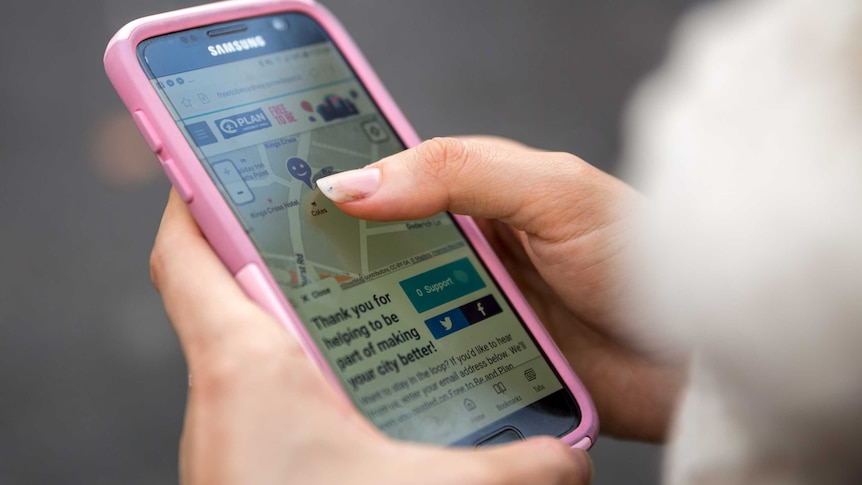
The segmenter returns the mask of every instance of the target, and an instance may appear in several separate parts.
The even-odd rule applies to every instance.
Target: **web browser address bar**
[[[327,51],[299,61],[284,62],[283,55],[266,56],[203,69],[187,76],[187,80],[176,97],[172,96],[178,113],[181,119],[187,120],[217,111],[239,107],[275,96],[284,95],[348,78],[351,74],[337,62],[333,52]]]
[[[215,94],[219,98],[228,98],[241,95],[253,94],[260,91],[265,95],[267,91],[273,88],[278,88],[281,92],[285,85],[293,84],[301,80],[301,76],[297,74],[281,77],[269,81],[253,83],[223,90],[216,90]]]

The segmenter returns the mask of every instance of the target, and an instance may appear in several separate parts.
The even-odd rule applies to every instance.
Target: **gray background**
[[[134,17],[196,3],[177,0],[43,0],[6,4],[0,23],[0,276],[0,484],[49,483],[105,483],[156,484],[176,482],[176,457],[186,389],[186,375],[182,357],[148,277],[147,259],[168,188],[153,156],[147,152],[103,74],[101,56],[107,40],[122,24]],[[661,59],[671,29],[683,8],[696,0],[510,1],[373,1],[331,0],[325,3],[340,17],[422,137],[463,133],[486,133],[512,137],[540,147],[573,152],[614,173],[621,111],[633,85]],[[604,439],[594,448],[598,484],[657,483],[660,447]]]

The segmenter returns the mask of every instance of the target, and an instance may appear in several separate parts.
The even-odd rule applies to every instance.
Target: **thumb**
[[[459,463],[460,459],[449,457],[447,461],[449,470],[459,470],[460,480],[464,484],[464,478],[476,478],[467,483],[521,484],[528,483],[539,485],[561,484],[584,485],[591,483],[593,472],[593,466],[588,454],[580,449],[573,449],[561,441],[547,437],[541,437],[513,444],[480,449],[466,453],[462,451],[455,452],[463,462]]]
[[[319,180],[318,187],[344,211],[356,217],[382,221],[420,219],[445,211],[492,219],[498,219],[528,233],[539,234],[559,224],[563,210],[575,223],[589,225],[593,218],[582,216],[593,204],[579,205],[594,199],[604,185],[613,184],[616,180],[571,154],[538,151],[512,142],[449,138],[435,138],[361,169],[336,174]],[[569,227],[567,237],[580,231]],[[582,231],[587,232],[591,227],[584,227]]]

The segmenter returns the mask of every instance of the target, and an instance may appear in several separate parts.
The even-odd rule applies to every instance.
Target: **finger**
[[[460,135],[454,138],[470,142],[483,144],[494,145],[504,149],[508,149],[539,152],[543,151],[512,139],[490,135]]]
[[[182,485],[187,485],[191,483],[189,475],[190,460],[192,455],[192,453],[190,449],[192,444],[188,431],[184,429],[180,438],[178,471],[179,479],[179,483]]]
[[[529,233],[537,233],[539,228],[553,231],[563,213],[585,230],[597,220],[591,217],[579,217],[595,205],[596,199],[608,191],[615,180],[570,154],[537,151],[510,142],[498,143],[483,139],[436,138],[425,142],[416,147],[386,158],[365,168],[333,175],[319,180],[317,186],[346,212],[357,217],[376,220],[420,219],[447,210],[456,213],[501,220]],[[567,227],[567,236],[579,228]]]
[[[592,463],[587,453],[579,449],[572,449],[562,442],[551,438],[538,438],[515,444],[480,449],[469,452],[457,451],[457,458],[450,457],[446,460],[447,466],[461,475],[459,483],[469,483],[522,484],[527,483],[539,485],[564,484],[589,484],[593,474]],[[454,481],[449,482],[443,479],[443,483],[456,483]],[[488,480],[489,476],[495,479]]]
[[[162,296],[167,313],[178,335],[190,366],[194,365],[194,356],[217,346],[236,340],[237,335],[249,332],[249,320],[269,322],[274,329],[277,325],[243,293],[231,274],[210,247],[193,220],[186,206],[172,189],[153,249],[150,261],[151,274],[154,284]],[[257,325],[265,331],[267,324]]]

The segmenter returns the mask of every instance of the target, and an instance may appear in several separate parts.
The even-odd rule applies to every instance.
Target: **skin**
[[[588,484],[592,478],[592,467],[588,455],[551,438],[532,439],[521,443],[477,450],[457,450],[397,442],[376,431],[319,373],[290,334],[252,301],[248,299],[208,245],[179,197],[172,191],[151,257],[151,274],[179,339],[190,371],[190,387],[180,449],[180,482],[186,484],[326,484],[341,483],[370,484],[423,484],[458,483],[493,484]]]
[[[342,189],[340,208],[353,216],[380,221],[424,218],[444,210],[479,218],[480,227],[594,399],[599,413],[603,433],[622,438],[659,442],[665,438],[675,401],[684,380],[682,358],[654,344],[643,328],[637,328],[639,338],[633,338],[631,315],[624,296],[625,252],[629,241],[628,230],[634,207],[643,202],[632,188],[571,154],[540,151],[507,139],[484,137],[436,138],[371,165],[365,169],[379,170],[379,187],[373,192]],[[324,187],[326,178],[317,183]]]
[[[297,342],[276,321],[248,299],[208,245],[184,205],[172,191],[151,256],[151,275],[180,341],[189,369],[191,383],[180,450],[181,483],[369,483],[586,484],[591,480],[592,468],[587,454],[548,437],[480,450],[457,450],[397,442],[382,435],[341,398],[304,355]],[[379,170],[379,186],[373,192],[355,192],[340,208],[356,216],[382,220],[420,218],[445,210],[496,220],[481,225],[594,398],[606,431],[621,437],[658,440],[664,435],[672,403],[681,380],[677,367],[638,351],[626,338],[622,312],[617,309],[620,253],[624,247],[625,202],[637,198],[632,189],[571,155],[536,151],[510,141],[491,139],[436,139],[372,165]]]

